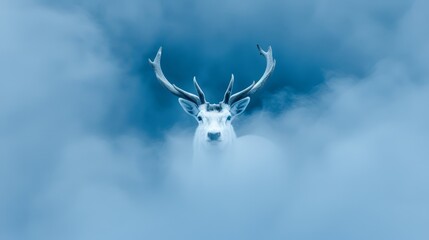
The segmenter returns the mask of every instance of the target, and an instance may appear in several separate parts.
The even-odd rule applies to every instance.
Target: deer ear
[[[178,99],[179,103],[185,112],[192,116],[196,116],[199,112],[198,106],[194,103],[188,100],[181,98]]]
[[[246,97],[236,102],[231,105],[231,110],[230,110],[232,115],[235,116],[240,115],[245,110],[248,105],[250,101],[250,97]]]

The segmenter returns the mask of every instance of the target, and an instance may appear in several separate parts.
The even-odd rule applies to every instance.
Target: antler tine
[[[229,102],[233,86],[234,82],[234,76],[232,73],[231,78],[231,79],[228,86],[226,91],[224,95],[224,100],[223,98],[222,103],[230,104],[229,103]]]
[[[204,104],[206,102],[205,99],[205,95],[203,91],[200,87],[197,81],[195,76],[194,75],[193,82],[198,94],[200,102],[200,104]]]
[[[172,93],[177,96],[181,98],[183,98],[193,102],[198,105],[204,103],[205,99],[201,99],[197,96],[193,94],[183,90],[168,81],[162,71],[160,63],[161,59],[162,51],[162,47],[160,47],[158,51],[154,60],[149,59],[149,62],[152,66],[156,75],[156,76],[160,83]]]
[[[254,93],[260,88],[261,88],[272,73],[274,70],[276,64],[276,60],[274,59],[273,59],[271,46],[269,46],[268,51],[264,51],[258,44],[257,47],[261,55],[265,57],[267,62],[266,67],[264,73],[261,78],[257,81],[252,83],[250,86],[243,90],[237,93],[236,93],[230,97],[229,104],[231,104],[250,95]]]
[[[236,93],[230,97],[229,103],[230,105],[250,95],[249,91],[250,92],[256,84],[254,80],[251,85],[241,91],[237,93]]]

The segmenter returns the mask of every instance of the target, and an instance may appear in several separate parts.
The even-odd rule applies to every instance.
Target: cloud
[[[182,5],[164,2],[150,3],[129,0],[121,4],[102,1],[1,1],[0,6],[0,80],[0,239],[7,239],[287,239],[425,239],[428,235],[425,224],[428,220],[427,162],[428,122],[429,114],[424,105],[428,100],[428,31],[424,29],[427,5],[424,1],[371,2],[318,1],[310,3],[269,1],[264,4],[253,2],[244,5],[236,1],[204,3],[189,0]],[[264,63],[254,47],[254,43],[272,44],[278,64],[263,93],[255,95],[253,109],[235,123],[239,135],[254,134],[265,138],[244,137],[240,141],[245,151],[224,163],[197,169],[190,162],[193,126],[176,102],[156,81],[145,59],[152,57],[159,45],[165,45],[164,68],[169,77],[185,88],[191,87],[191,76],[196,74],[212,102],[223,93],[231,72],[236,74],[237,89],[246,85],[263,71]]]

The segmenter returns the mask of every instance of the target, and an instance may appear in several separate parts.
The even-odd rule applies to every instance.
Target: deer
[[[169,92],[178,97],[178,101],[185,112],[194,118],[198,123],[194,136],[193,143],[194,157],[202,156],[217,153],[225,152],[233,147],[237,139],[232,123],[235,118],[244,112],[250,101],[250,96],[263,86],[274,70],[277,61],[273,57],[271,45],[266,52],[257,44],[260,55],[264,56],[266,60],[266,65],[264,73],[259,80],[253,82],[246,88],[233,94],[232,92],[234,81],[234,74],[232,74],[222,101],[218,103],[211,103],[206,100],[204,92],[198,83],[195,76],[193,78],[193,83],[196,90],[197,94],[190,93],[182,89],[168,81],[163,72],[161,66],[162,47],[159,48],[154,60],[149,59],[149,62],[153,69],[158,80]]]

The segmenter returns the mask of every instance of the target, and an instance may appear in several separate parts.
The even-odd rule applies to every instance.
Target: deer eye
[[[198,121],[202,121],[203,120],[201,116],[198,116],[197,119]]]
[[[233,118],[230,116],[229,116],[227,117],[227,121],[229,121]]]

